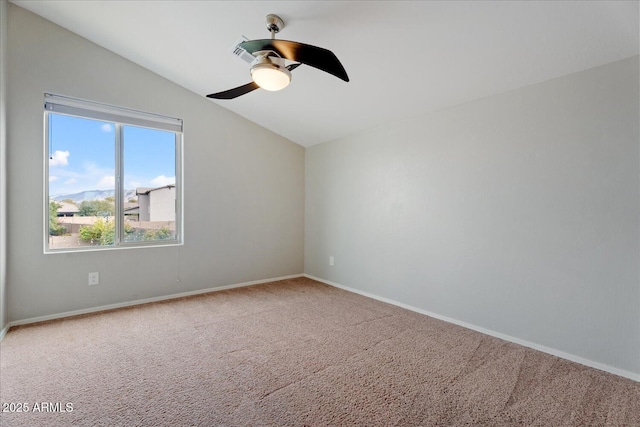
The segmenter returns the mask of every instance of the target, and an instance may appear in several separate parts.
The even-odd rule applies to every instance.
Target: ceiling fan
[[[232,89],[207,95],[208,98],[219,99],[233,99],[259,88],[271,91],[276,91],[284,88],[291,82],[291,72],[303,63],[333,75],[347,82],[349,78],[344,68],[336,56],[330,51],[326,49],[293,41],[275,39],[275,34],[284,28],[284,21],[278,16],[270,13],[266,18],[267,29],[271,34],[271,39],[247,40],[240,43],[236,46],[236,50],[240,49],[251,55],[251,72],[252,82]],[[285,60],[294,62],[286,66]]]

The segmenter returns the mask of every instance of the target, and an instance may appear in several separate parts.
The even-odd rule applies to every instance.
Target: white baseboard
[[[9,322],[7,326],[0,332],[0,342],[11,327],[16,326],[58,319],[79,315],[94,313],[102,311],[133,306],[155,302],[203,294],[213,292],[237,288],[250,286],[294,278],[303,277],[301,274],[292,275],[235,284],[192,291],[150,298],[124,302],[89,308],[48,315]]]
[[[463,327],[491,336],[498,338],[555,356],[593,368],[636,381],[640,383],[640,374],[635,373],[597,362],[552,348],[507,335],[451,318],[434,313],[380,296],[349,287],[307,274],[303,276],[326,284],[335,287],[400,307]]]

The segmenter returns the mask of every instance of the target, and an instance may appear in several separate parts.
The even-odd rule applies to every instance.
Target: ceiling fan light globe
[[[263,89],[270,91],[277,91],[285,88],[291,82],[291,75],[288,69],[272,63],[258,63],[251,67],[251,74],[253,81]]]

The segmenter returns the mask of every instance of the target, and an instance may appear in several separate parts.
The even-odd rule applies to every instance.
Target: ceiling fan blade
[[[295,69],[299,66],[303,64],[300,63],[296,63],[286,66],[286,67],[289,71],[293,71]]]
[[[239,44],[239,46],[250,53],[266,50],[270,50],[274,51],[286,59],[311,66],[326,72],[348,82],[349,78],[343,66],[333,52],[326,49],[306,44],[291,41],[275,39],[249,40]]]
[[[216,99],[233,99],[240,96],[248,93],[260,87],[254,82],[250,82],[250,83],[231,89],[224,91],[212,94],[206,95],[206,97]]]

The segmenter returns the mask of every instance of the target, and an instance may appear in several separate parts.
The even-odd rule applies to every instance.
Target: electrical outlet
[[[332,266],[334,265],[334,258],[335,257],[331,256],[329,258],[329,265]]]
[[[99,283],[99,272],[93,272],[88,274],[88,285],[92,286],[93,285],[98,285]]]

